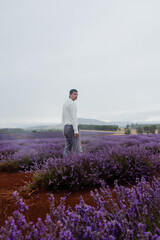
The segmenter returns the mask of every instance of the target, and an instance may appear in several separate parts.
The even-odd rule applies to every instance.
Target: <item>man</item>
[[[66,139],[64,153],[64,155],[68,156],[71,152],[73,152],[77,154],[82,153],[82,149],[81,146],[79,133],[77,125],[77,108],[75,103],[75,99],[76,101],[78,96],[78,91],[75,89],[71,89],[69,93],[69,99],[64,103],[63,108],[62,117],[62,121],[64,128],[64,135]]]

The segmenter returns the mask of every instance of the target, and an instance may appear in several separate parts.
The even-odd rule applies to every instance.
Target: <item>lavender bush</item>
[[[156,240],[160,239],[160,179],[153,178],[155,179],[151,183],[147,182],[143,177],[141,181],[138,180],[135,186],[131,188],[120,186],[115,182],[115,186],[113,191],[110,190],[109,186],[105,186],[103,182],[99,191],[91,192],[91,195],[96,203],[96,207],[94,207],[85,203],[82,197],[80,197],[80,203],[76,206],[74,211],[70,206],[65,206],[65,198],[61,198],[59,206],[55,207],[53,195],[50,195],[49,202],[50,200],[50,213],[47,214],[44,223],[39,217],[35,224],[32,222],[27,222],[26,218],[28,209],[25,203],[19,197],[17,192],[14,193],[14,198],[19,207],[19,210],[15,211],[12,216],[5,221],[5,225],[1,227],[0,234],[0,238],[3,240],[16,239],[40,239],[49,240],[53,239],[60,240],[70,240],[68,239],[77,240],[85,239],[94,240],[126,240],[141,239]]]
[[[51,158],[46,161],[42,171],[39,171],[34,177],[34,181],[30,185],[30,189],[49,190],[57,190],[65,188],[72,190],[77,190],[81,188],[90,187],[97,185],[99,185],[102,180],[106,181],[108,183],[113,183],[115,179],[118,179],[119,183],[134,183],[137,177],[141,178],[143,175],[146,179],[151,180],[154,175],[158,174],[159,166],[159,154],[153,154],[149,151],[144,148],[140,147],[138,148],[134,146],[130,147],[118,146],[109,147],[104,150],[100,149],[93,153],[86,153],[82,155],[78,156],[73,155],[69,157],[65,157],[61,159],[53,159]]]
[[[41,168],[41,164],[46,160],[51,157],[54,158],[58,158],[63,157],[64,139],[62,138],[56,138],[52,139],[48,138],[49,139],[35,139],[27,140],[5,141],[1,141],[0,144],[0,171],[4,171],[8,170],[10,165],[14,166],[15,164],[18,168],[12,168],[13,171],[18,170],[24,171],[29,170],[36,170],[40,168]]]

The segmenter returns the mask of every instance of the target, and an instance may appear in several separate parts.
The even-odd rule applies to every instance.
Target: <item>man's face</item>
[[[78,92],[73,92],[73,93],[68,96],[74,101],[77,100],[78,94]]]

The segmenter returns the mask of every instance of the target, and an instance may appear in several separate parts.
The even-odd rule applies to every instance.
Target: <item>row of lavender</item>
[[[160,166],[160,135],[147,135],[145,136],[111,136],[91,139],[88,141],[83,141],[87,144],[84,145],[85,153],[79,156],[73,155],[69,157],[57,158],[50,158],[44,163],[41,171],[35,175],[33,183],[30,185],[30,189],[53,190],[64,189],[77,190],[81,188],[96,186],[101,184],[101,180],[112,184],[116,179],[121,183],[134,183],[137,178],[145,177],[147,180],[151,180],[155,176],[159,176]]]
[[[10,133],[0,134],[0,141],[7,140],[27,139],[41,139],[48,138],[62,138],[63,136],[63,135],[62,131],[42,131],[36,132],[32,131],[23,131],[25,132]],[[99,136],[111,134],[114,134],[114,132],[96,131],[89,131],[85,130],[84,132],[82,129],[81,134],[83,136]]]
[[[10,133],[0,134],[0,141],[6,140],[10,140],[25,139],[37,139],[41,138],[39,139],[46,138],[61,138],[63,135],[61,131],[56,131],[58,132],[54,131],[55,132],[43,131],[37,132],[31,131],[33,132],[29,131],[23,131],[25,132]]]
[[[5,170],[12,171],[20,171],[18,170],[25,171],[34,170],[34,171],[41,168],[43,163],[47,161],[48,158],[53,157],[51,158],[56,158],[63,157],[64,139],[65,138],[49,138],[45,139],[28,139],[20,140],[4,141],[0,141],[0,171],[7,171]]]
[[[160,179],[154,179],[151,185],[142,177],[142,180],[137,182],[135,186],[131,188],[120,186],[115,183],[115,187],[112,194],[109,187],[103,185],[99,191],[91,192],[91,195],[96,203],[96,208],[85,203],[82,197],[80,199],[80,203],[76,205],[75,210],[65,206],[65,200],[63,197],[59,206],[55,208],[54,201],[54,196],[50,195],[49,202],[50,200],[50,213],[46,215],[46,219],[44,223],[39,217],[36,224],[27,221],[27,212],[28,208],[21,198],[20,200],[17,192],[14,193],[14,198],[20,210],[15,211],[12,217],[9,217],[5,224],[0,230],[0,238],[3,240],[15,239],[13,240],[24,239],[63,240],[79,240],[83,239],[92,240],[131,240],[136,239],[145,240],[160,240]]]
[[[101,183],[103,180],[108,183],[117,179],[121,183],[135,182],[136,178],[140,178],[143,176],[150,181],[154,175],[158,175],[160,168],[160,135],[136,135],[134,136],[113,136],[89,137],[82,137],[82,142],[84,153],[78,156],[72,155],[68,157],[63,156],[64,142],[64,138],[32,139],[25,140],[3,141],[0,142],[0,171],[39,171],[35,174],[34,181],[30,187],[33,189],[37,188],[43,190],[55,190],[65,188],[74,190],[86,187],[91,187]]]

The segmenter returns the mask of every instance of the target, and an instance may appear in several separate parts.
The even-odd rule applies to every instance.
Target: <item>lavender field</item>
[[[150,135],[108,136],[82,135],[81,139],[83,150],[83,154],[76,156],[72,154],[70,157],[63,156],[63,152],[65,140],[60,133],[54,137],[37,138],[10,140],[0,140],[0,171],[25,171],[23,172],[34,171],[34,178],[28,187],[30,190],[43,191],[49,191],[53,192],[62,189],[66,189],[70,191],[76,191],[87,188],[99,188],[99,190],[90,193],[98,206],[96,208],[86,204],[81,197],[80,204],[76,206],[75,210],[65,206],[65,199],[61,199],[61,204],[57,207],[54,206],[54,198],[51,194],[50,201],[51,206],[45,222],[38,218],[36,224],[27,222],[25,215],[27,211],[27,207],[19,197],[17,192],[14,193],[15,200],[19,207],[18,211],[14,212],[12,217],[7,220],[5,225],[1,229],[1,239],[106,239],[160,239],[160,181],[159,177],[160,169],[160,134],[154,134]],[[113,193],[108,187],[114,184]]]
[[[115,136],[82,136],[81,140],[83,149],[83,154],[76,156],[73,154],[69,157],[63,156],[63,152],[65,140],[62,136],[62,133],[54,133],[56,137],[29,139],[7,140],[0,141],[0,171],[34,171],[35,175],[34,182],[31,187],[34,188],[38,188],[41,190],[57,190],[65,188],[72,190],[77,190],[81,188],[96,186],[101,184],[101,180],[107,183],[114,183],[115,179],[120,183],[128,184],[136,182],[136,178],[144,177],[148,180],[151,180],[155,176],[159,176],[160,166],[160,134],[147,135]]]

